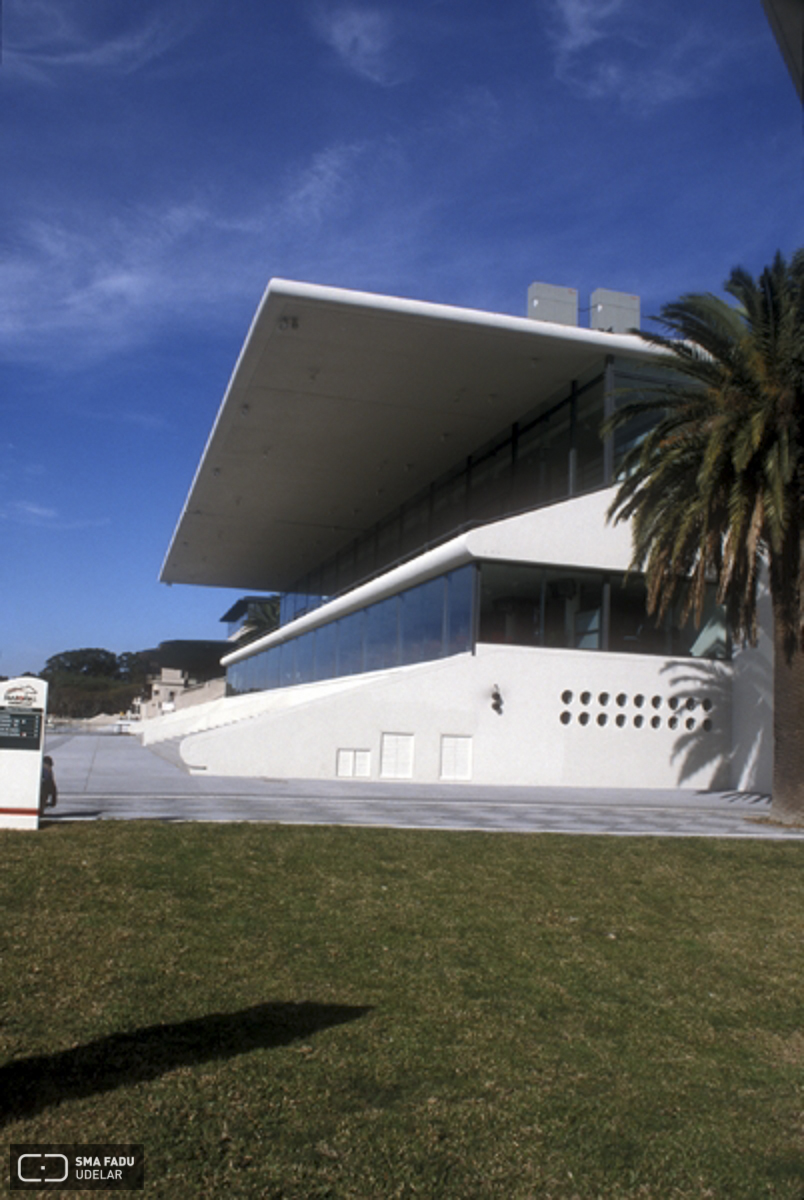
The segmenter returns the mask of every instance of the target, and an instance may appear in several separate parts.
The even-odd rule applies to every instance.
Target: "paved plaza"
[[[402,828],[630,835],[707,836],[739,838],[804,839],[804,829],[789,829],[769,823],[769,798],[743,793],[676,790],[534,787],[491,788],[472,785],[236,778],[191,774],[182,766],[173,747],[144,748],[137,737],[111,729],[92,732],[73,730],[48,731],[46,749],[54,757],[60,804],[47,820],[152,819],[167,821],[254,821],[293,824],[330,824]]]

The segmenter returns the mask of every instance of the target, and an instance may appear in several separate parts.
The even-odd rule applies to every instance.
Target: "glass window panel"
[[[556,412],[547,420],[542,442],[542,452],[539,464],[539,498],[541,502],[546,502],[566,496],[569,492],[570,411],[569,402]]]
[[[518,436],[514,494],[516,507],[541,504],[567,495],[569,490],[570,404],[568,397],[558,410],[522,431]]]
[[[242,676],[244,688],[242,689],[249,692],[259,689],[258,674],[260,655],[256,655],[243,661],[241,665],[243,669]]]
[[[281,687],[292,686],[295,682],[295,639],[281,644],[277,649],[279,660],[279,684]]]
[[[544,645],[557,648],[601,649],[602,621],[603,576],[598,573],[555,570],[545,571],[545,583],[543,617]]]
[[[419,549],[428,541],[429,533],[429,517],[430,497],[428,491],[421,494],[403,508],[401,515],[401,531],[400,554],[408,554]]]
[[[575,492],[583,492],[604,486],[604,446],[600,431],[604,415],[604,384],[602,379],[577,397],[575,427],[576,471]]]
[[[314,657],[315,669],[315,680],[323,680],[333,678],[337,672],[337,645],[338,623],[332,622],[315,630],[315,653]]]
[[[543,568],[527,564],[518,564],[485,562],[481,565],[479,641],[519,645],[540,645],[540,635]]]
[[[314,632],[309,632],[295,639],[296,654],[295,667],[295,678],[297,683],[305,683],[312,682],[314,678]]]
[[[338,623],[338,675],[347,675],[359,673],[363,670],[363,628],[365,611],[361,610],[340,619]]]
[[[355,581],[365,579],[374,572],[376,561],[376,533],[372,528],[368,533],[356,540],[355,547]]]
[[[447,654],[451,655],[472,650],[474,587],[476,568],[472,565],[468,565],[450,573],[447,577]]]
[[[315,597],[311,597],[307,592],[294,591],[282,594],[280,601],[280,625],[283,626],[316,606]]]
[[[400,598],[401,661],[405,664],[425,661],[441,657],[444,652],[444,638],[445,580],[443,576],[401,593]]]
[[[599,574],[589,576],[580,576],[578,580],[577,605],[572,614],[574,636],[571,645],[577,649],[599,650],[602,646],[602,612],[603,578]]]
[[[441,537],[463,525],[466,519],[466,473],[464,469],[459,469],[453,474],[440,480],[435,484],[432,497],[431,538]]]
[[[538,503],[540,474],[539,468],[542,452],[542,439],[546,426],[544,421],[540,421],[534,425],[521,431],[517,438],[516,460],[514,465],[513,502],[515,508],[524,508]]]
[[[724,609],[716,603],[716,589],[714,585],[708,588],[700,626],[696,627],[692,614],[683,624],[681,618],[685,601],[683,594],[678,599],[658,627],[655,617],[647,614],[647,596],[644,578],[613,577],[611,591],[609,649],[613,651],[669,656],[673,655],[727,660],[731,655],[731,644]]]
[[[647,614],[647,595],[644,579],[640,577],[626,577],[619,575],[612,577],[610,593],[609,651],[618,652],[665,655],[671,653],[666,627],[657,627],[655,619]]]
[[[398,619],[399,599],[397,595],[371,606],[366,610],[364,630],[364,653],[363,670],[368,671],[384,669],[398,665],[399,660],[398,647]]]
[[[242,693],[245,689],[243,683],[243,663],[236,663],[229,667],[226,674],[227,684],[227,694],[232,695],[237,695]]]
[[[334,556],[324,563],[321,573],[321,590],[324,595],[333,595],[337,593],[338,585],[337,556]]]
[[[716,603],[716,585],[710,585],[707,589],[701,621],[697,627],[692,613],[682,625],[681,615],[684,607],[684,596],[678,599],[668,617],[671,625],[670,632],[672,654],[711,659],[727,659],[732,655],[724,608]]]
[[[503,513],[510,506],[512,479],[512,436],[506,432],[496,443],[473,456],[469,474],[470,487],[469,496],[469,515],[472,520],[486,519]]]
[[[280,647],[274,646],[269,650],[265,650],[265,660],[263,666],[263,675],[265,680],[264,684],[265,688],[278,688],[280,685]]]
[[[651,400],[661,393],[656,389],[666,388],[671,376],[670,372],[657,372],[655,368],[634,363],[620,364],[615,359],[614,384],[614,407],[618,409],[641,400]],[[652,412],[634,418],[614,431],[614,458],[615,476],[619,470],[624,455],[633,447],[639,444],[660,418],[660,412]]]
[[[349,587],[354,579],[354,542],[339,550],[336,556],[336,573],[337,583],[333,591],[337,593],[342,591]]]
[[[377,525],[376,534],[378,559],[383,562],[391,561],[398,556],[398,552],[400,529],[400,522],[399,513],[397,511]]]

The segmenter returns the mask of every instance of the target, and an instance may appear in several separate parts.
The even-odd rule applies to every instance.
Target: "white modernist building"
[[[591,296],[591,328],[578,328],[576,292],[535,283],[528,293],[528,316],[519,318],[273,279],[251,326],[164,563],[162,580],[283,594],[281,627],[224,658],[229,694],[213,703],[146,723],[145,741],[174,738],[188,767],[219,774],[553,785],[730,787],[770,790],[772,663],[767,635],[756,650],[734,652],[713,595],[699,629],[681,620],[679,606],[658,629],[646,615],[644,582],[630,574],[630,529],[607,522],[620,457],[645,428],[600,439],[601,421],[655,375],[660,355],[627,329],[639,325],[639,298],[600,289]]]

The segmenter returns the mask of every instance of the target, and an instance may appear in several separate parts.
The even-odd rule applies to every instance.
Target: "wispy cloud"
[[[14,524],[47,529],[62,532],[99,528],[111,524],[108,517],[82,519],[63,518],[56,509],[32,501],[20,500],[0,506],[0,519]]]
[[[665,21],[660,32],[656,27],[657,12],[636,0],[551,0],[550,38],[553,46],[556,77],[579,95],[591,100],[610,100],[629,108],[636,114],[648,114],[658,106],[699,95],[715,84],[721,68],[730,57],[747,49],[720,38],[717,42],[685,19],[674,28]]]
[[[147,11],[148,5],[122,10],[116,6],[105,10],[76,0],[5,0],[3,73],[39,83],[53,83],[67,71],[113,71],[126,74],[132,73],[160,57],[186,36],[198,19],[202,2],[192,8],[182,0],[172,0]]]
[[[319,152],[284,178],[270,198],[251,196],[239,210],[230,208],[231,198],[209,195],[163,204],[133,204],[111,214],[90,209],[85,202],[72,207],[42,208],[38,213],[19,217],[0,265],[0,357],[23,360],[52,358],[57,345],[68,363],[100,357],[132,346],[165,328],[193,327],[237,319],[238,300],[248,307],[256,301],[270,274],[279,274],[277,259],[310,256],[312,247],[323,244],[336,221],[347,218],[366,172],[378,172],[379,150],[364,145],[335,145]]]
[[[612,18],[622,10],[625,0],[554,0],[554,6],[556,22],[554,36],[557,53],[563,58],[588,48],[606,37]]]
[[[355,143],[350,145],[338,144],[327,148],[315,155],[310,163],[301,169],[292,179],[279,207],[285,220],[305,224],[311,221],[318,223],[335,208],[348,199],[360,161],[366,150],[364,145]]]
[[[398,83],[404,75],[399,58],[394,52],[397,48],[398,33],[395,19],[388,10],[366,6],[320,3],[312,9],[312,24],[315,31],[335,52],[342,63],[352,72],[373,83],[388,86]]]

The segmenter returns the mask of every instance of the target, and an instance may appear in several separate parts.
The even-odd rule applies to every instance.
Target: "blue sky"
[[[219,618],[239,593],[158,584],[160,566],[244,335],[272,275],[523,315],[532,280],[578,287],[582,304],[597,285],[639,293],[647,315],[683,291],[718,290],[734,264],[759,272],[779,248],[787,255],[804,244],[801,107],[758,0],[397,0],[385,3],[302,0],[283,5],[247,0],[4,0],[0,92],[0,415],[0,675],[36,671],[56,652],[88,646],[135,651],[172,638],[222,636]]]

